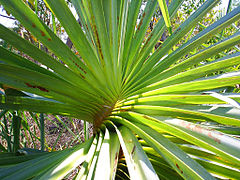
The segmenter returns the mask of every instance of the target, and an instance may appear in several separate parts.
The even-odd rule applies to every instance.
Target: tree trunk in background
[[[70,38],[68,36],[67,40],[66,45],[71,49],[73,45],[73,44]],[[79,20],[78,18],[78,22],[80,25],[81,26],[80,18]]]

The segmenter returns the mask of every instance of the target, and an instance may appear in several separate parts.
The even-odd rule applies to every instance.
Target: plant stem
[[[44,147],[45,141],[44,126],[44,117],[43,113],[40,113],[40,131],[41,135],[40,133],[41,139],[41,151],[44,151],[45,145]]]

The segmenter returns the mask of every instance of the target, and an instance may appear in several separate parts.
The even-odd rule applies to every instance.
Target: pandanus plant
[[[81,165],[75,179],[200,179],[238,179],[240,175],[240,142],[236,135],[239,135],[240,117],[239,94],[225,92],[225,88],[234,87],[240,82],[240,71],[235,71],[216,75],[216,73],[229,67],[237,67],[240,63],[240,53],[228,54],[218,59],[209,62],[205,60],[239,44],[240,40],[239,32],[199,51],[194,54],[189,54],[194,50],[228,26],[240,19],[240,7],[238,7],[182,44],[178,44],[181,39],[220,1],[208,0],[177,28],[172,32],[170,20],[174,17],[182,2],[181,0],[172,0],[171,4],[167,7],[164,0],[149,0],[140,14],[141,0],[71,0],[80,19],[76,19],[64,0],[45,0],[46,4],[64,28],[79,55],[75,54],[22,0],[0,0],[5,9],[9,12],[45,46],[54,56],[48,54],[4,26],[0,24],[0,38],[13,46],[21,52],[27,55],[39,63],[36,64],[21,56],[0,46],[1,55],[0,60],[0,83],[4,86],[22,92],[26,95],[2,94],[0,98],[0,108],[63,115],[81,119],[94,124],[94,135],[85,142],[68,149],[60,151],[24,155],[9,158],[1,156],[0,179],[61,179]],[[153,15],[159,4],[163,15],[146,38],[146,33]],[[162,34],[168,30],[170,35],[158,48],[154,49]],[[210,122],[215,122],[216,126],[209,128]],[[39,64],[44,65],[48,68],[42,68]]]

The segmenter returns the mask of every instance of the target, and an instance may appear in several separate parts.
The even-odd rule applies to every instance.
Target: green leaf
[[[176,66],[171,67],[160,73],[158,75],[148,82],[148,83],[151,81],[159,81],[172,76],[180,72],[186,70],[184,69],[190,68],[200,62],[204,59],[206,59],[220,52],[237,44],[239,44],[238,43],[240,39],[240,34],[239,32],[219,42],[212,45],[205,49],[204,49],[198,53],[195,54],[182,62],[175,65]]]
[[[28,0],[0,0],[5,10],[13,15],[19,23],[19,28],[13,29],[0,25],[1,52],[0,63],[0,109],[4,111],[0,112],[0,134],[3,141],[0,145],[1,150],[12,152],[30,143],[36,149],[41,142],[42,148],[49,145],[43,142],[44,133],[42,116],[40,126],[38,113],[49,113],[77,118],[85,121],[85,130],[88,123],[93,123],[93,136],[88,141],[89,131],[85,131],[85,142],[70,148],[77,140],[81,143],[82,132],[78,131],[76,124],[70,119],[71,128],[60,117],[56,116],[57,122],[46,115],[46,118],[59,127],[59,122],[72,136],[70,142],[64,145],[64,150],[53,152],[33,153],[28,149],[20,149],[15,153],[0,153],[0,179],[64,179],[77,170],[76,179],[179,179],[212,179],[216,178],[229,179],[237,179],[239,175],[240,159],[239,152],[240,144],[238,139],[240,123],[239,105],[240,101],[239,90],[240,75],[239,68],[239,45],[240,35],[236,26],[240,16],[240,7],[237,7],[221,19],[211,15],[216,12],[210,11],[220,0],[208,0],[200,6],[183,22],[185,15],[180,7],[182,0],[172,0],[168,8],[164,0],[135,1],[123,0],[74,0],[70,1],[60,0],[44,0],[44,4],[35,0],[35,9]],[[18,117],[23,116],[20,126],[10,112],[5,113],[9,110],[29,110],[30,123],[25,112],[18,112]],[[163,41],[158,42],[167,28],[171,35]],[[73,42],[71,49],[64,43],[65,33],[68,40]],[[155,14],[159,2],[162,18]],[[37,39],[38,47],[27,39],[29,37]],[[221,41],[220,31],[225,31],[224,37],[228,37]],[[52,147],[55,147],[63,131],[61,131]],[[204,18],[210,13],[211,23]],[[170,22],[177,13],[176,22]],[[42,140],[37,134],[40,127]],[[78,14],[73,13],[72,4]],[[173,34],[170,28],[175,28]],[[64,28],[64,36],[61,32]],[[41,50],[43,46],[46,51]]]
[[[29,69],[30,69],[34,71],[40,72],[47,75],[53,76],[60,79],[58,76],[50,71],[47,70],[28,60],[18,55],[11,52],[0,46],[1,57],[0,58],[1,61],[11,65],[15,65]]]
[[[71,51],[50,29],[45,25],[29,7],[25,5],[23,1],[15,1],[13,0],[9,1],[1,0],[1,2],[4,6],[7,9],[17,18],[18,18],[21,23],[33,33],[33,35],[37,38],[49,48],[57,55],[62,58],[63,62],[67,61],[68,63],[67,64],[77,72],[81,72],[81,70],[76,66],[74,62],[75,62],[86,71],[86,67]],[[2,36],[5,40],[4,35],[7,33],[3,33]]]
[[[85,161],[82,163],[81,168],[79,172],[75,178],[76,180],[80,180],[85,179],[87,178],[87,174],[89,170],[91,164],[94,156],[94,154],[96,150],[97,145],[99,141],[98,140],[99,136],[97,134],[94,138],[90,148],[86,157]]]
[[[96,168],[97,161],[99,156],[99,151],[100,153],[101,148],[104,138],[103,132],[101,130],[99,133],[99,137],[96,149],[94,152],[94,155],[92,157],[91,164],[88,165],[91,167],[88,167],[87,172],[84,172],[87,174],[86,178],[87,176],[86,180],[87,179],[94,177],[94,173]]]
[[[142,46],[140,51],[138,55],[137,53],[137,57],[136,60],[137,60],[136,64],[133,64],[133,68],[126,80],[130,79],[131,75],[133,78],[144,63],[148,56],[151,52],[152,50],[158,42],[159,41],[159,37],[161,37],[163,33],[166,28],[163,18],[160,18],[158,22],[154,28],[153,29],[146,41],[145,41],[143,46]],[[183,1],[179,0],[173,0],[170,5],[169,8],[169,12],[171,20],[175,15],[176,15],[177,11],[180,7]]]
[[[128,128],[124,127],[122,127],[118,130],[116,126],[115,126],[122,149],[127,162],[128,168],[130,175],[131,178],[144,179],[150,178],[151,179],[159,179],[156,175],[155,171],[153,168],[146,155],[139,144],[137,139]]]
[[[158,0],[158,1],[162,14],[163,17],[166,25],[169,31],[170,35],[172,34],[172,30],[169,14],[168,9],[166,3],[166,1],[164,0]]]
[[[119,139],[116,133],[110,131],[110,150],[111,170],[110,169],[111,174],[110,179],[114,179],[116,175],[117,167],[119,158],[120,144]]]
[[[18,115],[13,115],[12,121],[13,129],[13,151],[16,152],[20,147],[20,135],[21,121],[22,121],[21,117],[17,116]]]
[[[212,77],[211,78],[205,78],[201,80],[189,81],[188,82],[171,85],[154,90],[144,93],[143,92],[141,96],[145,96],[143,97],[149,96],[163,94],[176,94],[180,93],[180,94],[184,93],[195,92],[199,92],[208,90],[213,89],[229,86],[233,86],[238,83],[240,79],[239,72],[234,73],[236,74],[231,73],[229,77],[226,73],[226,77],[224,77],[224,75]]]
[[[90,94],[87,92],[84,93],[82,89],[78,89],[70,84],[62,80],[57,79],[53,77],[36,72],[18,67],[17,66],[13,66],[2,64],[0,64],[0,74],[4,77],[9,77],[9,81],[11,79],[18,79],[18,83],[13,83],[17,85],[9,84],[9,85],[14,87],[18,89],[18,88],[27,89],[31,89],[33,93],[41,95],[45,95],[47,97],[53,98],[62,96],[66,96],[60,100],[65,100],[69,97],[67,96],[72,96],[70,101],[82,101],[79,99],[83,99],[90,100],[91,98],[87,95],[85,93]],[[79,94],[85,94],[85,96],[79,97]],[[8,84],[8,82],[1,81],[4,83]],[[36,83],[35,79],[39,79]],[[21,87],[19,87],[19,83],[21,83]],[[94,96],[94,100],[95,98],[97,96]],[[75,89],[74,91],[72,90]]]
[[[225,56],[215,61],[213,61],[204,65],[178,74],[174,76],[172,76],[154,84],[152,84],[144,90],[150,91],[161,87],[168,86],[173,84],[177,84],[185,82],[189,82],[198,78],[203,77],[215,72],[219,71],[238,64],[240,63],[240,53],[237,52],[237,53],[227,56]]]
[[[26,110],[34,112],[44,112],[48,113],[66,115],[78,117],[78,113],[80,108],[80,106],[78,106],[70,105],[66,107],[66,104],[51,100],[46,98],[38,97],[25,97],[7,96],[1,95],[0,98],[0,108],[5,109],[9,109],[22,110],[22,111]]]
[[[94,178],[100,177],[104,179],[110,179],[111,174],[110,169],[111,171],[111,166],[110,145],[110,134],[108,129],[107,128],[103,128],[105,129],[105,133],[103,141],[101,147],[101,149],[98,155],[97,163],[96,163],[94,175],[91,177],[95,177]]]
[[[230,178],[236,180],[239,178],[240,174],[239,170],[237,169],[235,169],[227,167],[221,166],[223,165],[216,164],[212,162],[204,161],[200,159],[196,159],[196,161],[209,171],[211,173],[214,175],[220,176],[222,178]]]
[[[158,119],[142,114],[141,114],[129,112],[121,115],[122,117],[131,119],[132,122],[143,123],[141,124],[149,125],[153,128],[157,130],[161,130],[165,132],[175,136],[188,142],[196,145],[200,147],[204,148],[217,154],[225,159],[230,159],[237,164],[239,164],[239,154],[237,149],[236,148],[232,148],[227,145],[222,144],[220,143],[219,145],[219,140],[214,139],[209,137],[203,136],[202,135],[192,131],[185,128],[179,127]]]
[[[87,141],[87,142],[76,147],[66,156],[64,158],[61,162],[57,163],[53,166],[54,167],[47,170],[47,171],[40,175],[40,177],[36,177],[36,178],[45,179],[61,179],[63,178],[70,172],[78,166],[84,161],[89,150],[91,143],[92,145],[93,138],[92,138]]]
[[[134,91],[136,91],[136,84],[140,85],[148,79],[155,76],[167,68],[174,63],[179,59],[185,54],[191,50],[195,48],[200,44],[207,40],[211,36],[225,27],[229,25],[239,19],[239,14],[240,8],[236,8],[236,9],[213,24],[201,32],[184,44],[173,53],[164,58],[164,56],[173,45],[177,42],[194,26],[193,19],[197,22],[197,18],[201,17],[200,13],[206,13],[205,9],[206,10],[213,7],[217,1],[207,1],[203,6],[190,16],[190,18],[181,25],[175,32],[174,36],[170,36],[162,45],[163,48],[159,48],[146,62],[143,67],[140,63],[141,68],[141,72],[137,67],[138,73],[131,80],[136,82],[130,86],[133,88],[134,86]],[[192,22],[189,24],[187,23]],[[142,60],[145,61],[145,59]]]
[[[122,118],[114,118],[114,120],[127,126],[134,131],[156,150],[157,152],[161,154],[170,165],[183,177],[187,179],[214,179],[209,173],[180,149],[168,140],[158,133],[151,128],[141,124],[135,123],[134,124]]]
[[[117,107],[121,107],[131,105],[147,105],[166,106],[176,106],[187,105],[191,105],[198,104],[196,105],[207,104],[224,104],[229,102],[225,101],[224,102],[224,98],[228,99],[232,99],[234,101],[240,101],[240,95],[236,94],[237,95],[231,95],[219,94],[222,98],[222,99],[209,95],[207,95],[211,93],[207,93],[203,94],[193,94],[195,95],[187,94],[174,94],[162,95],[158,95],[147,97],[136,98],[132,100],[127,100],[127,99],[123,102],[119,102],[119,104],[117,104]]]
[[[124,64],[123,68],[126,69],[124,75],[125,73],[125,79],[128,75],[129,71],[133,70],[132,69],[132,66],[136,60],[136,58],[141,46],[141,42],[143,41],[145,34],[146,31],[148,27],[155,9],[157,5],[157,2],[152,0],[148,1],[144,10],[141,18],[131,42],[131,47],[129,51],[129,55],[126,57],[124,57],[124,59],[126,58],[126,65]]]
[[[240,126],[240,118],[238,117],[230,117],[222,115],[211,113],[212,112],[208,113],[195,110],[197,109],[191,110],[180,108],[171,107],[157,106],[137,105],[134,106],[128,106],[120,108],[121,109],[116,109],[116,113],[115,111],[114,114],[120,114],[118,113],[129,111],[136,112],[152,116],[161,117],[169,117],[185,119],[195,121],[213,121],[227,125],[231,125]],[[198,105],[193,107],[198,108]]]

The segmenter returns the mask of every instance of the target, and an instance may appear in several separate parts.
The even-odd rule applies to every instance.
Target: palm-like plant
[[[18,49],[40,63],[48,67],[48,70],[41,67],[20,56],[0,47],[1,54],[0,73],[0,83],[7,86],[30,94],[24,96],[0,95],[0,109],[13,109],[56,114],[76,117],[94,124],[94,136],[84,143],[62,151],[14,157],[1,157],[0,179],[61,179],[81,164],[81,168],[75,179],[124,179],[128,178],[135,179],[214,179],[214,177],[236,179],[240,177],[239,169],[240,165],[240,143],[238,139],[228,134],[239,135],[239,129],[234,127],[240,127],[239,95],[223,93],[222,89],[240,83],[240,71],[210,76],[214,72],[240,64],[240,53],[231,54],[201,66],[193,67],[206,59],[238,44],[240,40],[239,32],[183,60],[184,56],[199,46],[211,37],[240,18],[240,6],[199,33],[174,51],[170,51],[198,22],[210,10],[217,4],[218,0],[208,0],[184,22],[153,52],[153,48],[165,30],[171,31],[170,19],[173,18],[181,4],[182,0],[173,0],[167,10],[164,1],[159,0],[160,5],[164,18],[160,19],[146,40],[145,34],[154,12],[158,4],[157,0],[148,0],[139,22],[137,23],[141,1],[137,0],[95,0],[71,0],[78,14],[81,25],[77,22],[64,0],[45,0],[49,7],[65,29],[81,57],[76,56],[36,15],[22,0],[1,0],[2,5],[10,12],[39,40],[64,63],[60,62],[0,24],[0,37]],[[227,126],[232,130],[224,133],[209,128],[196,122],[213,122]]]

